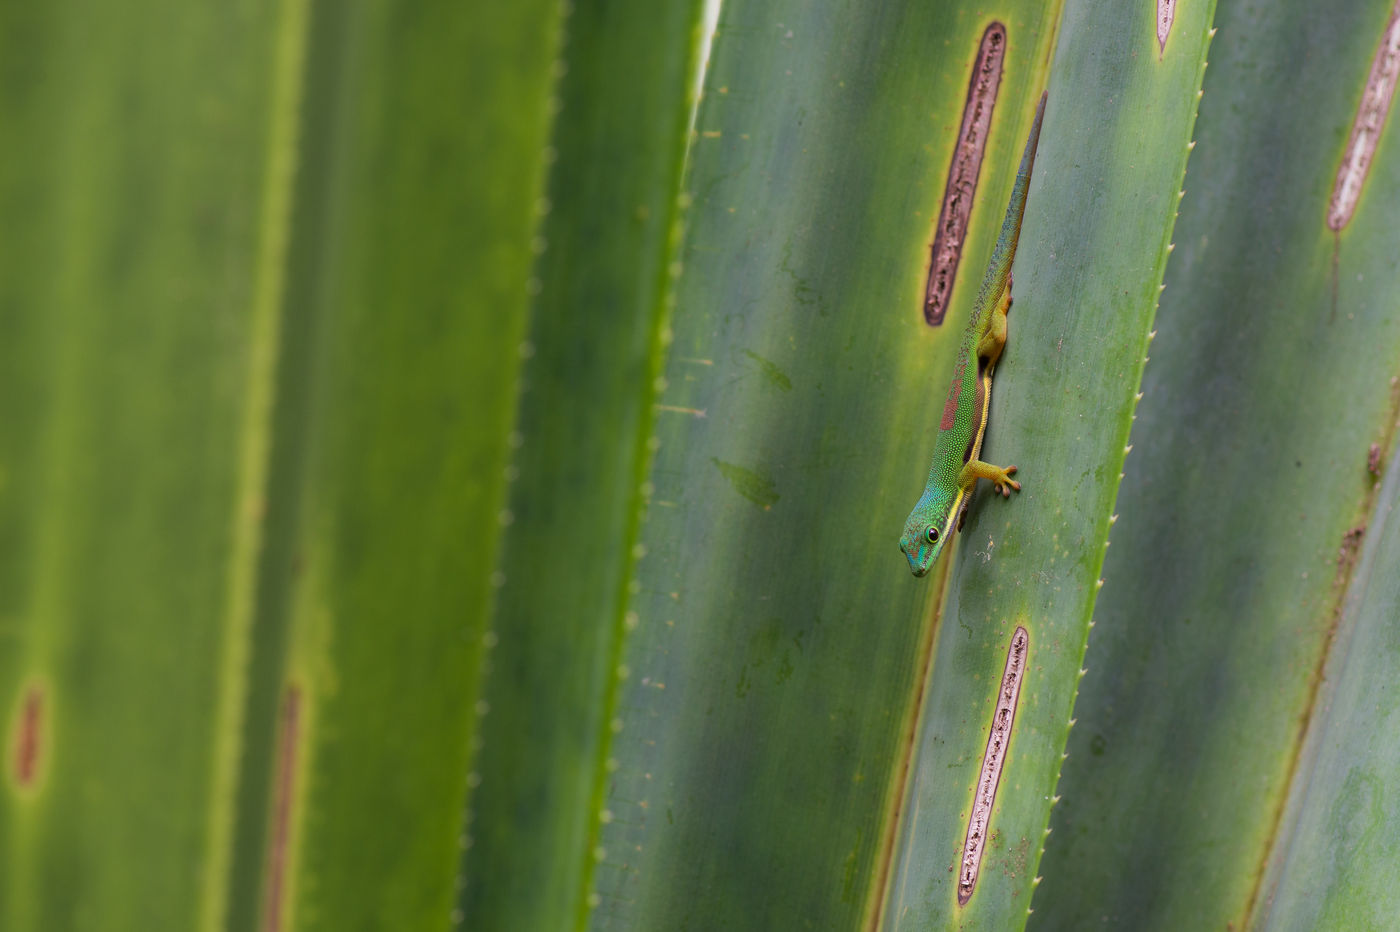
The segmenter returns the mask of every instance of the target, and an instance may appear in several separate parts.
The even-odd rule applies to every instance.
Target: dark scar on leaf
[[[966,238],[967,228],[986,147],[988,133],[1001,79],[1006,51],[1006,30],[1003,24],[994,21],[984,31],[972,71],[960,128],[953,154],[931,251],[931,258],[924,303],[924,318],[929,326],[939,326],[945,318]]]

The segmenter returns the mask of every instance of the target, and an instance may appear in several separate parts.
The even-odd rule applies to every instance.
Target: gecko
[[[1003,224],[962,340],[944,407],[925,489],[906,521],[899,544],[915,577],[925,576],[936,561],[949,537],[962,526],[969,499],[979,478],[991,481],[995,490],[1007,498],[1022,487],[1012,477],[1017,471],[1017,466],[997,467],[979,459],[988,417],[993,372],[1007,340],[1007,313],[1011,304],[1012,270],[1047,97],[1043,92],[1027,140]]]

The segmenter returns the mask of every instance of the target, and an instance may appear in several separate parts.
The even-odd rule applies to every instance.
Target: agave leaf
[[[1372,483],[1366,463],[1372,442],[1385,449],[1395,414],[1394,376],[1400,344],[1393,220],[1400,191],[1400,158],[1392,126],[1383,137],[1354,219],[1338,234],[1326,226],[1329,197],[1390,3],[1354,2],[1322,8],[1278,10],[1223,4],[1185,200],[1123,490],[1078,715],[1035,913],[1056,929],[1102,922],[1139,929],[1239,927],[1259,903],[1259,883],[1289,785],[1351,561],[1349,532],[1365,522]]]
[[[504,495],[508,437],[528,296],[531,235],[538,219],[559,11],[551,2],[490,8],[448,3],[409,6],[376,0],[350,6],[316,6],[308,34],[301,170],[290,234],[284,346],[267,501],[275,529],[263,562],[256,643],[250,675],[250,731],[261,727],[243,771],[245,793],[265,792],[240,810],[230,927],[278,924],[299,929],[442,928],[454,909],[482,644]]]
[[[595,888],[593,928],[853,928],[869,918],[880,889],[901,747],[913,712],[932,587],[913,581],[897,548],[898,531],[926,468],[928,451],[960,326],[928,327],[922,309],[931,227],[937,217],[978,43],[992,16],[1008,24],[1008,59],[959,291],[970,298],[996,232],[1046,58],[1055,12],[1011,3],[973,13],[954,5],[899,4],[873,16],[868,9],[734,1],[723,8],[698,117],[686,190],[692,197],[665,378],[655,415],[656,453],[622,660]]]
[[[1346,607],[1329,655],[1324,683],[1314,707],[1309,730],[1291,786],[1281,830],[1273,846],[1253,919],[1255,928],[1386,928],[1400,912],[1400,894],[1395,883],[1395,867],[1400,851],[1400,742],[1396,725],[1400,712],[1400,699],[1392,685],[1400,646],[1400,576],[1394,569],[1400,562],[1400,474],[1394,452],[1347,595]]]
[[[36,764],[28,782],[7,755],[0,924],[13,929],[440,928],[451,914],[481,638],[494,556],[544,147],[556,4],[484,9],[461,5],[143,4],[8,8],[1,32],[7,71],[0,116],[14,145],[0,177],[6,228],[18,232],[4,251],[3,389],[21,403],[0,425],[6,637],[0,674],[13,742]]]
[[[16,929],[194,929],[204,912],[220,837],[226,849],[234,735],[222,729],[230,631],[242,622],[229,597],[252,565],[260,491],[255,468],[275,344],[280,264],[277,240],[288,198],[285,127],[295,123],[297,66],[278,49],[283,29],[295,29],[272,4],[207,5],[151,2],[119,8],[94,2],[0,11],[0,56],[6,63],[0,119],[10,145],[0,173],[0,214],[3,220],[0,376],[8,410],[0,422],[0,576],[3,588],[0,694],[8,711],[4,796],[0,809],[0,926]]]
[[[1065,6],[1050,83],[1048,105],[1017,260],[1008,347],[998,367],[985,458],[1019,463],[1024,489],[1010,505],[992,499],[973,505],[940,626],[885,924],[889,928],[1018,928],[1024,923],[1064,748],[1132,414],[1185,166],[1210,25],[1210,4],[1180,9],[1164,51],[1160,50],[1150,6],[1070,0]],[[1028,633],[1027,664],[975,885],[959,897],[966,839],[1010,644],[1018,627]]]
[[[586,887],[594,859],[603,778],[601,750],[609,725],[609,707],[648,450],[645,445],[661,350],[658,339],[672,280],[681,169],[691,115],[699,4],[634,2],[580,5],[568,19],[556,70],[558,110],[550,131],[549,211],[536,233],[540,255],[532,273],[539,286],[527,340],[506,529],[491,630],[480,745],[475,759],[467,853],[461,872],[460,914],[473,929],[573,929],[587,916]]]
[[[1051,928],[1383,923],[1393,912],[1396,743],[1389,739],[1396,469],[1377,500],[1366,452],[1392,446],[1400,329],[1392,232],[1400,159],[1383,140],[1351,224],[1327,230],[1327,200],[1389,4],[1362,0],[1317,9],[1224,9],[1188,197],[1119,509],[1078,728],[1068,726],[1190,136],[1214,3],[1180,4],[1164,46],[1152,4],[1010,0],[829,6],[786,0],[728,0],[693,133],[689,132],[698,4],[306,3],[199,6],[143,1],[14,7],[0,12],[0,124],[14,144],[0,163],[0,398],[0,696],[6,701],[0,927],[22,929],[492,929],[1020,928],[1055,794],[1062,794],[1034,917]],[[1010,504],[981,493],[943,578],[911,581],[894,540],[922,481],[961,327],[1000,220],[1035,98],[1048,81],[1051,98],[1018,260],[1010,343],[998,372],[987,458],[1019,464],[1026,489]],[[993,18],[1006,25],[1009,49],[947,324],[928,327],[919,300],[978,40]],[[1012,631],[1028,630],[1029,662],[978,885],[968,906],[956,900],[963,837]]]

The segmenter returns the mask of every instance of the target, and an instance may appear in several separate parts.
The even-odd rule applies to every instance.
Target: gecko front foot
[[[1010,478],[1017,470],[1017,466],[1013,465],[1002,469],[995,469],[995,475],[989,477],[994,485],[994,489],[1002,494],[1004,498],[1009,498],[1012,490],[1020,491],[1021,487],[1020,483]]]
[[[973,460],[964,466],[959,483],[965,488],[970,489],[977,479],[986,479],[993,483],[995,491],[1009,499],[1012,490],[1019,491],[1021,484],[1010,477],[1017,471],[1017,466],[1000,467],[978,460]]]

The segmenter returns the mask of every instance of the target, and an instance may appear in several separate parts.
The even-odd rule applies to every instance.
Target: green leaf
[[[1150,6],[1069,0],[1061,23],[1045,118],[1017,260],[1007,350],[998,366],[984,459],[1017,462],[1024,490],[1008,505],[984,490],[968,519],[937,641],[902,833],[886,911],[888,928],[1017,928],[1024,923],[1064,748],[1117,487],[1186,160],[1210,26],[1210,4],[1180,9],[1163,56],[1159,52]],[[958,906],[964,844],[1013,633],[1020,627],[1028,633],[1027,666],[971,901]]]
[[[4,804],[0,806],[0,926],[17,929],[196,929],[208,902],[216,837],[227,838],[236,730],[224,729],[236,629],[246,638],[247,582],[255,551],[266,382],[274,366],[288,161],[297,103],[296,5],[80,4],[6,7],[0,15],[0,59],[6,62],[0,113],[9,150],[0,170],[0,213],[7,236],[0,258],[0,388],[8,404],[0,425],[1,690],[9,718]],[[29,776],[9,750],[21,746],[30,762]]]
[[[531,232],[538,216],[557,11],[551,3],[490,10],[448,2],[412,6],[376,0],[351,7],[317,5],[309,33],[302,166],[291,232],[283,357],[267,508],[280,522],[264,556],[250,695],[263,706],[301,701],[294,744],[285,710],[279,720],[248,718],[254,741],[275,764],[248,757],[241,784],[251,793],[266,780],[266,821],[255,806],[241,810],[231,927],[249,927],[255,910],[270,915],[280,894],[285,923],[301,930],[445,926],[453,909],[484,630],[504,492],[507,439],[528,295]],[[486,106],[477,103],[483,87],[496,87]],[[277,881],[279,851],[287,874]]]
[[[1400,562],[1400,473],[1392,450],[1390,468],[1348,590],[1346,607],[1330,651],[1324,684],[1314,706],[1308,738],[1302,750],[1281,825],[1264,878],[1254,924],[1258,928],[1385,928],[1400,911],[1394,868],[1400,852],[1400,750],[1395,724],[1400,714],[1400,694],[1392,686],[1400,655],[1400,576],[1394,569]]]
[[[12,404],[0,424],[0,574],[5,580],[0,678],[13,743],[36,761],[30,781],[8,755],[5,805],[0,806],[0,924],[13,929],[213,929],[225,927],[434,928],[452,912],[483,629],[496,544],[545,140],[555,3],[485,9],[466,4],[194,5],[151,1],[117,8],[96,4],[6,9],[0,35],[7,68],[0,118],[14,146],[0,173],[5,228],[0,383]]]
[[[1151,928],[1382,924],[1394,912],[1393,643],[1396,470],[1378,497],[1367,455],[1393,446],[1397,410],[1394,227],[1400,160],[1383,133],[1351,223],[1328,230],[1328,201],[1390,4],[1225,8],[1152,362],[1142,370],[1173,231],[1214,3],[1179,3],[1164,45],[1155,5],[1091,0],[814,5],[793,0],[727,0],[695,112],[700,2],[465,4],[442,1],[79,3],[0,8],[0,127],[9,143],[0,181],[0,697],[6,714],[0,818],[0,926],[12,929],[734,929],[1019,928],[1025,924]],[[1009,343],[998,369],[986,458],[1019,467],[1025,490],[1008,503],[983,490],[939,575],[911,580],[895,539],[923,478],[963,324],[998,227],[1037,96],[1050,97],[1017,264]],[[1028,658],[975,891],[960,907],[961,850],[1014,631]],[[1005,71],[980,133],[989,146],[974,185],[955,154],[977,48],[993,19],[1005,28]],[[964,251],[942,326],[922,314],[933,234],[950,176],[970,219],[949,235]],[[1074,706],[1092,612],[1099,619],[1083,695]]]
[[[870,919],[880,892],[902,745],[911,726],[932,587],[912,580],[897,547],[898,531],[923,474],[941,406],[929,402],[950,371],[960,326],[927,327],[922,310],[931,229],[938,216],[978,43],[993,15],[1009,24],[1007,65],[957,295],[969,301],[997,230],[1047,56],[1055,13],[1013,4],[975,13],[949,5],[906,4],[874,17],[864,7],[819,12],[807,6],[734,1],[724,6],[699,111],[686,190],[692,197],[665,378],[655,415],[656,456],[624,646],[595,888],[592,928],[850,928]]]
[[[692,112],[698,4],[632,2],[582,5],[568,18],[556,68],[558,115],[551,129],[550,209],[535,234],[540,254],[531,275],[539,285],[526,344],[509,503],[489,644],[488,671],[479,707],[484,711],[466,834],[471,844],[460,872],[460,913],[477,929],[569,929],[587,918],[586,890],[597,839],[605,741],[646,462],[648,430],[677,233],[681,168]]]
[[[1390,3],[1358,2],[1325,8],[1266,9],[1223,4],[1182,213],[1125,480],[1074,733],[1035,912],[1056,929],[1103,922],[1138,929],[1241,927],[1262,904],[1259,887],[1299,751],[1302,723],[1315,714],[1315,689],[1347,582],[1351,531],[1369,512],[1368,447],[1386,448],[1396,413],[1392,381],[1400,348],[1393,220],[1400,191],[1400,157],[1392,126],[1377,152],[1355,217],[1339,235],[1326,226],[1328,201]]]

